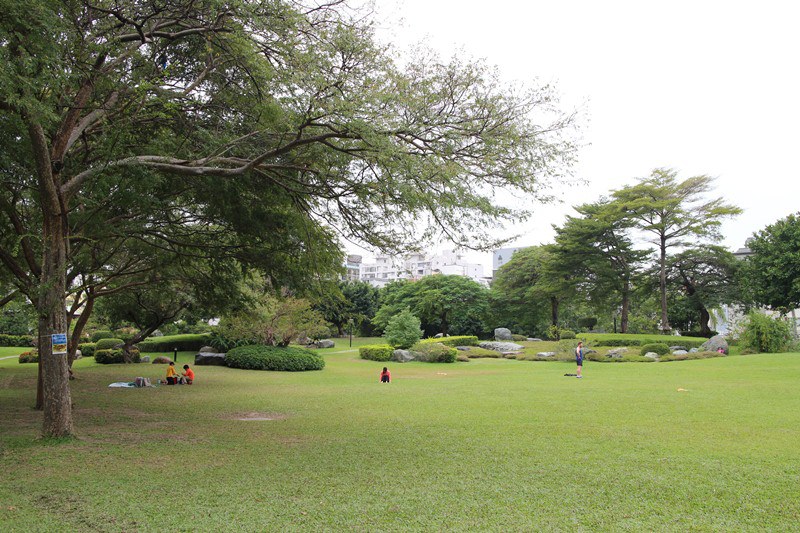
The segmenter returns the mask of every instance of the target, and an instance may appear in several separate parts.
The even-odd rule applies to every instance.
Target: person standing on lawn
[[[576,363],[577,367],[576,376],[578,378],[582,378],[582,372],[583,354],[584,356],[583,350],[583,346],[582,341],[579,341],[575,351]]]

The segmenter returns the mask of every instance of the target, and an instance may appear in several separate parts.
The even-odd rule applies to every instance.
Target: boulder
[[[657,353],[653,352],[648,352],[644,354],[644,358],[645,357],[653,359],[658,359],[659,357],[659,355]]]
[[[615,348],[611,350],[608,351],[607,355],[612,358],[615,359],[621,359],[625,353],[629,350],[628,349],[624,347],[620,347],[622,348]]]
[[[393,361],[403,363],[413,361],[415,360],[415,356],[413,352],[405,350],[398,349],[393,352],[391,359]]]
[[[75,353],[75,359],[80,359],[83,357],[82,354],[81,350],[77,349]]]
[[[470,351],[471,347],[469,346],[456,346],[456,349],[460,351]]]
[[[494,337],[496,341],[512,341],[513,339],[512,334],[510,330],[506,328],[496,328],[494,331]]]
[[[150,361],[150,356],[143,356],[140,358],[140,362],[143,363],[149,363]]]
[[[438,333],[434,335],[434,338],[443,338],[444,336],[444,334],[442,333]]]
[[[542,342],[542,339],[538,338],[528,338],[525,340],[529,341],[534,342]]]
[[[200,348],[199,353],[218,353],[218,351],[216,348],[209,346],[202,346],[204,347]]]
[[[333,340],[327,339],[323,339],[325,340],[320,340],[315,342],[313,345],[317,348],[323,349],[324,348],[331,348],[335,347],[335,343]]]
[[[518,344],[510,342],[499,342],[485,341],[479,343],[479,347],[486,349],[493,350],[501,352],[510,352],[522,350],[524,347]]]
[[[672,355],[683,355],[689,353],[684,349],[680,349],[672,351]]]
[[[538,357],[545,358],[552,357],[556,355],[556,352],[540,352],[535,355]]]
[[[150,337],[160,337],[164,336],[163,332],[159,331],[161,330],[155,329],[150,335]]]
[[[152,364],[168,364],[173,361],[168,357],[164,356],[158,356],[153,359]]]
[[[213,353],[203,352],[195,355],[194,364],[199,366],[202,365],[209,365],[224,366],[226,363],[226,353]]]
[[[695,353],[699,351],[698,348],[691,348],[689,351],[689,353]]]
[[[721,348],[726,356],[729,352],[729,347],[727,342],[724,337],[720,335],[716,335],[701,345],[699,349],[701,351],[708,351],[717,352]]]
[[[684,346],[677,345],[675,346],[670,346],[669,349],[673,352],[679,350],[687,351],[687,348]]]

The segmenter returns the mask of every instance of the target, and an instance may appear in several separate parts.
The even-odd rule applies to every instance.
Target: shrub
[[[417,344],[436,343],[440,343],[450,347],[463,346],[478,346],[478,337],[474,336],[449,336],[451,337],[432,338],[420,340]]]
[[[588,330],[592,330],[599,320],[595,317],[585,317],[578,319],[577,323],[579,327]]]
[[[112,349],[96,349],[94,355],[95,361],[99,364],[120,364],[125,362],[124,360],[123,349],[114,348]],[[133,363],[140,363],[140,354],[138,350],[134,349],[131,352]]]
[[[407,349],[419,341],[422,333],[420,328],[421,324],[420,319],[414,316],[407,308],[390,319],[387,324],[383,335],[389,345],[402,349]]]
[[[91,334],[91,341],[96,343],[98,341],[102,339],[114,338],[114,334],[108,330],[98,330]]]
[[[751,312],[744,327],[740,340],[744,348],[754,350],[759,353],[774,353],[786,350],[791,340],[791,332],[788,322],[779,318],[773,318],[758,312]]]
[[[158,356],[153,359],[152,364],[168,364],[173,361],[168,357],[166,356]]]
[[[555,325],[551,325],[548,329],[545,335],[546,339],[549,340],[559,340],[560,338],[560,334],[561,330],[556,326]]]
[[[115,338],[102,338],[95,343],[95,350],[106,350],[114,348],[124,343],[123,339]]]
[[[78,345],[78,347],[84,357],[93,357],[96,349],[96,343],[82,343]]]
[[[455,362],[459,351],[453,347],[447,346],[441,343],[417,343],[410,349],[417,354],[417,360],[427,362],[450,363]]]
[[[359,354],[362,359],[385,362],[390,360],[394,350],[393,346],[387,345],[364,345],[359,348]]]
[[[38,363],[39,359],[38,351],[34,350],[24,352],[19,355],[19,363]]]
[[[282,347],[262,345],[250,345],[235,348],[227,352],[226,361],[227,366],[235,368],[257,370],[286,371],[301,371],[322,370],[325,365],[324,359],[319,354],[305,348],[291,347]]]
[[[181,335],[165,336],[154,338],[150,338],[138,344],[139,348],[143,353],[166,352],[171,352],[176,348],[180,351],[195,351],[211,343],[211,335],[207,333],[203,334],[185,334]],[[214,348],[220,348],[218,345]]]
[[[560,330],[559,334],[559,338],[562,339],[575,339],[576,337],[576,333],[570,330],[567,330],[563,329],[565,330]]]
[[[640,355],[644,356],[647,352],[653,352],[661,356],[669,354],[670,350],[668,345],[663,343],[650,343],[642,346],[640,351]]]
[[[34,346],[34,337],[27,335],[18,335],[0,334],[0,346],[7,347],[30,347]]]

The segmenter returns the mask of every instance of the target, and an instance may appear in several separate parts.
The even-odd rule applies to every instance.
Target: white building
[[[513,248],[504,248],[493,251],[493,262],[492,266],[493,270],[493,276],[496,276],[498,270],[505,264],[510,260],[514,253],[527,247],[515,247]]]
[[[394,258],[387,256],[377,256],[375,263],[362,265],[361,279],[378,287],[382,287],[393,281],[402,279],[416,280],[426,276],[439,273],[449,275],[459,275],[468,277],[482,284],[487,284],[486,278],[484,278],[482,265],[467,262],[463,254],[452,250],[446,250],[439,254],[428,255],[423,253],[413,253],[401,258]]]

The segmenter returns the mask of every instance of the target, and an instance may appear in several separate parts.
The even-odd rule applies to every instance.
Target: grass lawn
[[[42,415],[32,410],[37,367],[0,360],[0,531],[145,531],[160,530],[277,531],[506,530],[797,531],[800,515],[800,467],[795,454],[800,437],[800,354],[753,355],[680,362],[605,364],[587,362],[583,381],[562,376],[575,365],[484,358],[456,364],[389,363],[394,382],[384,386],[377,382],[382,363],[359,360],[355,346],[368,341],[343,339],[325,352],[327,367],[320,372],[276,373],[198,366],[196,385],[137,389],[108,389],[108,383],[142,375],[157,379],[165,374],[163,365],[96,365],[90,358],[76,362],[79,379],[72,384],[77,439],[59,442],[37,441]],[[192,354],[183,352],[178,362],[190,361]]]

